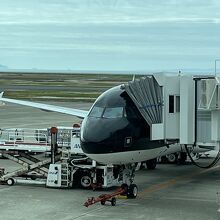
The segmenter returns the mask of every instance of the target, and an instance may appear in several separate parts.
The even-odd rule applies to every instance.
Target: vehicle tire
[[[7,181],[7,185],[11,186],[14,185],[15,181],[13,178],[9,178]]]
[[[166,156],[162,156],[161,159],[161,161],[159,162],[163,163],[167,163],[168,161]]]
[[[178,159],[178,164],[185,164],[187,157],[187,153],[185,152],[180,152],[180,157]]]
[[[121,185],[121,187],[124,191],[124,193],[120,194],[126,196],[128,192],[128,185],[125,183]]]
[[[102,202],[101,200],[101,205],[105,205],[105,202],[107,202],[103,200]]]
[[[5,158],[0,152],[0,159],[8,159],[6,158]]]
[[[80,172],[78,183],[79,187],[83,189],[90,189],[92,184],[92,180],[91,176],[89,172],[82,172],[81,174]]]
[[[137,197],[138,192],[138,188],[136,184],[131,184],[128,189],[127,197],[129,198],[133,198],[132,199]]]
[[[173,153],[174,154],[170,154],[166,155],[167,159],[169,163],[176,163],[178,158],[177,154]]]
[[[153,159],[146,161],[147,168],[151,170],[155,169],[157,164],[157,158]]]
[[[116,198],[114,196],[111,200],[111,205],[114,206],[116,205]]]

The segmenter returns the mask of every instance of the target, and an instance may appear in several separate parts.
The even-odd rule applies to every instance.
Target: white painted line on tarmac
[[[216,199],[211,199],[197,198],[190,198],[176,197],[167,197],[163,198],[160,198],[161,201],[161,199],[170,200],[179,200],[188,201],[192,201],[207,202],[211,202],[216,203]]]
[[[96,208],[91,210],[87,212],[85,212],[81,214],[80,215],[73,218],[68,218],[70,217],[62,219],[63,220],[72,220],[79,219],[92,214],[93,213],[98,211],[101,210],[105,209],[107,206],[101,206],[103,207]]]
[[[0,189],[0,192],[7,191],[11,190],[10,189],[10,187],[6,188],[4,188]]]

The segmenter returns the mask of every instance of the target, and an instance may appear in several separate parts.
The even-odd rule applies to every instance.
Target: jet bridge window
[[[176,113],[180,112],[180,96],[178,95],[169,95],[169,113]]]
[[[99,118],[102,116],[104,108],[100,107],[94,106],[90,113],[89,114],[90,117],[94,117]]]
[[[176,96],[176,112],[180,112],[180,96]]]
[[[116,107],[112,108],[105,108],[104,115],[103,113],[103,118],[119,118],[123,117],[123,107]]]
[[[171,95],[169,97],[169,113],[174,113],[174,97],[175,96]]]

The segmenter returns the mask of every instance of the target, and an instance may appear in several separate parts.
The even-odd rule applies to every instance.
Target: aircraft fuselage
[[[127,94],[120,86],[116,86],[103,93],[95,102],[88,115],[83,121],[81,129],[81,146],[83,151],[91,158],[99,162],[107,164],[123,164],[147,160],[155,158],[167,151],[167,148],[163,140],[155,141],[150,141],[150,127],[141,115],[139,111],[131,99]]]

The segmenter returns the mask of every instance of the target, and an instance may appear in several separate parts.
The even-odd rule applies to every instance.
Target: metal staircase
[[[16,152],[10,151],[2,151],[2,156],[11,160],[21,165],[23,167],[12,172],[7,173],[1,176],[0,177],[0,182],[4,182],[11,178],[25,175],[28,177],[29,175],[32,176],[34,175],[30,174],[31,171],[35,171],[35,174],[37,177],[46,178],[48,173],[48,169],[44,166],[46,166],[51,163],[51,159],[49,158],[42,160],[42,161],[34,157],[19,151],[15,153]],[[59,158],[59,156],[57,156],[56,159],[57,161]]]
[[[61,163],[61,187],[62,187],[64,188],[69,186],[69,168],[67,163]]]

